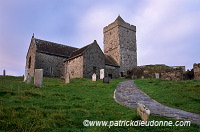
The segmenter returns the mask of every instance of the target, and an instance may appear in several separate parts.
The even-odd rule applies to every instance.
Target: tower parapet
[[[136,26],[130,24],[126,22],[119,16],[118,16],[116,20],[112,23],[105,27],[104,26],[103,32],[106,32],[116,27],[117,26],[121,26],[125,28],[129,28],[127,29],[132,30],[136,32]]]

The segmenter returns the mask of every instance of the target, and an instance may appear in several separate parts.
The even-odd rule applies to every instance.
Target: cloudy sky
[[[170,66],[185,65],[187,69],[192,68],[193,63],[200,63],[200,0],[120,0],[0,0],[0,76],[5,68],[8,75],[24,75],[25,59],[33,32],[37,38],[76,47],[82,47],[96,40],[102,49],[103,51],[103,28],[115,20],[119,14],[127,22],[137,27],[137,39],[138,61],[138,65],[155,64],[165,64]]]

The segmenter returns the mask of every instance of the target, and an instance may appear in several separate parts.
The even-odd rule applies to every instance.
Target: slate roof
[[[83,55],[84,51],[89,48],[92,44],[97,43],[95,39],[94,42],[90,44],[78,49],[74,51],[73,52],[68,60],[70,60],[79,56]]]
[[[57,56],[68,58],[70,57],[73,51],[79,49],[74,47],[73,47],[60,44],[54,43],[55,42],[44,41],[46,40],[36,39],[35,37],[35,43],[37,48],[37,52],[44,53]]]
[[[121,17],[120,14],[116,19],[115,21],[122,22],[126,23],[125,22]]]
[[[105,56],[105,64],[108,65],[112,66],[119,67],[119,65],[117,63],[111,56],[104,54]]]
[[[92,44],[97,43],[96,40],[92,43],[83,47],[78,49],[78,48],[73,47],[60,44],[59,44],[52,42],[47,41],[35,38],[33,39],[35,39],[35,43],[37,48],[37,52],[53,55],[67,58],[67,60],[70,60],[82,55],[86,49],[88,49]],[[111,56],[103,54],[105,55],[105,64],[108,65],[112,66],[119,67],[119,66]]]

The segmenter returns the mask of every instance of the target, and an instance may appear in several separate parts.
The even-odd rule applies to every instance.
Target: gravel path
[[[130,81],[126,81],[119,83],[114,93],[114,97],[117,102],[130,108],[135,109],[137,108],[137,104],[135,103],[139,102],[143,104],[149,109],[150,109],[150,112],[154,114],[163,116],[171,118],[178,120],[183,120],[190,121],[193,123],[199,124],[200,126],[200,115],[173,108],[163,105],[154,100],[147,95],[138,88],[133,82],[133,80],[128,80]]]

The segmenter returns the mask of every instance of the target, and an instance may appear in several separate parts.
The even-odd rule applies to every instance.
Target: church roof
[[[73,51],[78,49],[78,48],[73,47],[60,44],[58,44],[56,43],[43,40],[34,38],[35,39],[35,43],[37,48],[37,52],[45,53],[48,54],[62,57],[69,58]]]
[[[105,56],[105,64],[108,65],[112,66],[119,67],[119,65],[117,63],[111,56],[104,54]]]
[[[116,18],[115,23],[116,21],[119,22],[125,22],[121,17],[120,15]]]
[[[74,58],[82,55],[86,49],[88,49],[92,44],[96,43],[96,40],[94,40],[94,42],[90,44],[78,49],[74,51],[73,52],[68,60],[70,60]]]

